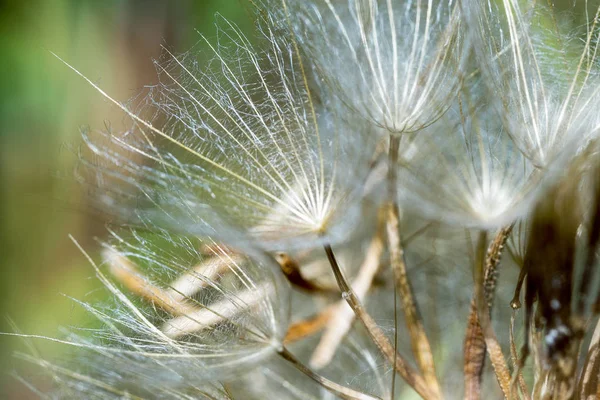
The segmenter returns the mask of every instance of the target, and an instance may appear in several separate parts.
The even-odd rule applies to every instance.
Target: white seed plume
[[[426,0],[408,1],[352,0],[345,2],[324,0],[314,2],[288,1],[301,10],[298,26],[298,31],[303,45],[317,65],[318,72],[328,85],[327,89],[337,93],[352,110],[392,134],[415,132],[432,123],[447,109],[447,101],[455,95],[458,81],[456,72],[460,67],[465,47],[459,30],[460,18],[458,7],[452,1]]]
[[[587,1],[581,3],[588,18],[584,33],[569,33],[561,23],[561,19],[552,5],[546,6],[537,2],[525,4],[525,9],[516,0],[504,0],[500,2],[470,0],[463,3],[479,64],[496,99],[498,107],[504,118],[505,125],[519,149],[538,167],[547,167],[564,153],[577,150],[588,140],[598,135],[597,111],[600,105],[600,81],[598,75],[598,51],[599,41],[598,10],[589,10]]]
[[[525,157],[503,127],[501,119],[492,107],[486,104],[486,97],[481,95],[483,85],[470,82],[471,88],[462,92],[447,113],[437,122],[418,135],[402,138],[399,165],[398,195],[406,210],[417,212],[430,220],[439,220],[456,225],[485,229],[496,229],[526,215],[535,202],[536,197],[544,187],[544,179],[549,179],[550,173],[537,170],[530,160]]]
[[[139,400],[158,398],[167,398],[175,400],[187,400],[191,399],[202,400],[235,400],[230,395],[228,390],[220,383],[202,383],[198,385],[183,385],[179,388],[162,387],[156,383],[146,388],[135,387],[133,381],[130,386],[125,386],[121,382],[114,384],[115,379],[120,372],[115,366],[107,365],[98,366],[93,370],[98,371],[102,367],[108,368],[104,373],[109,376],[104,378],[87,368],[86,370],[80,368],[74,369],[55,364],[44,359],[26,354],[17,354],[18,357],[31,364],[43,369],[47,374],[51,375],[56,388],[51,391],[39,389],[25,379],[19,378],[35,395],[42,399],[76,399],[83,398],[93,400],[105,400],[109,399],[120,400],[124,399]],[[111,360],[118,363],[118,357]]]
[[[93,132],[85,134],[86,144],[94,156],[83,161],[82,178],[100,186],[114,208],[123,207],[122,216],[131,216],[132,208],[140,219],[185,233],[199,235],[207,233],[230,242],[242,240],[246,233],[268,250],[290,247],[308,247],[320,241],[335,242],[350,231],[356,218],[362,178],[367,172],[361,157],[370,157],[367,143],[361,142],[353,132],[362,133],[356,124],[350,125],[338,118],[335,110],[316,110],[318,99],[312,94],[303,61],[286,25],[279,25],[267,14],[262,22],[261,39],[262,48],[255,46],[234,26],[225,21],[218,47],[206,41],[213,59],[207,68],[201,69],[193,55],[175,56],[167,50],[167,64],[157,63],[160,83],[149,91],[146,109],[161,119],[162,129],[110,97],[89,80],[92,85],[121,108],[133,121],[135,126],[123,135]]]
[[[132,230],[122,234],[113,233],[113,243],[105,245],[104,266],[93,264],[98,277],[114,299],[114,304],[98,307],[78,302],[103,324],[101,328],[72,333],[65,340],[49,339],[78,349],[77,362],[51,368],[54,374],[62,375],[82,386],[78,393],[104,393],[107,397],[156,398],[201,398],[216,382],[229,379],[243,373],[276,352],[280,347],[286,331],[289,305],[289,287],[274,261],[257,253],[250,258],[216,253],[213,257],[220,257],[226,265],[226,272],[205,274],[192,270],[207,258],[200,252],[202,241],[157,230],[152,232]],[[183,274],[199,281],[197,294],[173,296],[168,283]],[[103,271],[105,265],[118,280],[112,280]],[[56,384],[63,386],[63,379]]]

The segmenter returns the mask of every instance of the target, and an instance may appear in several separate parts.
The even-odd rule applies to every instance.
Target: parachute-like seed
[[[401,144],[402,151],[398,160],[399,174],[397,192],[406,211],[415,211],[429,219],[472,228],[497,229],[527,215],[539,194],[545,187],[544,183],[551,175],[550,171],[537,169],[523,154],[503,127],[501,119],[487,100],[488,95],[479,79],[473,79],[452,104],[452,108],[438,121],[418,135],[403,138]]]
[[[360,188],[367,172],[365,157],[370,157],[369,144],[358,139],[362,132],[357,124],[350,124],[337,116],[338,110],[317,108],[318,99],[311,91],[303,60],[289,35],[288,28],[267,15],[261,20],[260,47],[256,47],[233,25],[224,20],[217,47],[206,41],[213,58],[208,67],[201,69],[193,53],[177,56],[166,50],[166,63],[156,63],[161,83],[151,89],[144,108],[159,120],[162,127],[113,99],[88,79],[84,78],[126,113],[134,121],[134,127],[123,134],[88,132],[83,136],[92,156],[83,159],[81,171],[82,179],[100,186],[110,210],[135,221],[150,220],[153,224],[184,233],[197,235],[208,234],[230,242],[243,241],[248,234],[254,242],[269,250],[296,247],[308,247],[323,241],[335,243],[351,231],[359,212]]]
[[[600,80],[598,74],[599,27],[598,23],[599,9],[589,11],[587,1],[583,5],[589,18],[582,33],[568,31],[554,7],[536,3],[526,3],[524,8],[515,0],[499,1],[464,1],[464,11],[470,26],[475,28],[470,30],[478,62],[497,104],[498,109],[510,134],[519,150],[539,168],[548,168],[554,161],[562,160],[560,168],[564,167],[564,160],[582,147],[589,140],[597,137],[600,129],[597,112],[600,102]]]
[[[315,64],[319,75],[327,85],[326,91],[337,93],[341,100],[354,111],[389,134],[399,134],[419,131],[439,118],[448,107],[448,101],[455,96],[459,80],[458,76],[466,49],[460,29],[460,15],[458,7],[451,1],[430,0],[406,1],[354,0],[339,2],[325,0],[321,2],[290,1],[292,8],[300,9],[297,29],[303,44]]]
[[[95,391],[120,398],[126,394],[134,398],[176,397],[174,393],[187,393],[190,397],[218,381],[223,381],[242,373],[279,350],[287,328],[289,300],[289,287],[282,277],[279,266],[271,259],[258,252],[251,257],[216,254],[212,258],[221,258],[225,271],[204,275],[193,267],[206,263],[206,255],[201,254],[202,241],[194,237],[188,237],[157,230],[151,233],[133,229],[120,235],[112,231],[113,241],[105,246],[104,256],[105,262],[112,273],[120,278],[128,290],[122,290],[103,273],[102,268],[93,263],[97,275],[114,299],[114,303],[101,308],[78,302],[102,323],[102,327],[89,331],[85,336],[73,331],[65,340],[49,339],[78,349],[77,358],[69,364],[50,368],[58,375],[66,375],[69,382],[77,382],[89,388],[78,392]],[[194,293],[172,292],[177,289],[168,285],[184,272],[189,280],[201,281],[193,287],[202,289]],[[36,357],[29,359],[43,366],[46,362]],[[138,297],[128,294],[133,287]],[[54,383],[62,387],[65,383],[60,380]]]

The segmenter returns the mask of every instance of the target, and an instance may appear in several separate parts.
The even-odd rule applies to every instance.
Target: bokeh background
[[[74,66],[118,100],[125,101],[139,94],[143,87],[157,82],[152,60],[161,57],[161,44],[178,53],[186,51],[200,40],[199,33],[215,38],[214,14],[219,13],[245,30],[252,28],[247,2],[240,0],[37,0],[19,1],[0,1],[0,332],[21,332],[60,337],[60,327],[85,326],[90,319],[68,296],[83,300],[92,298],[98,287],[92,268],[67,236],[71,233],[94,258],[97,251],[96,239],[105,236],[105,223],[102,216],[92,210],[85,193],[72,177],[81,127],[101,129],[109,122],[114,128],[127,125],[123,115],[50,53],[52,51]],[[38,398],[12,375],[16,372],[27,373],[27,366],[13,356],[15,350],[26,350],[22,339],[0,336],[0,399]],[[60,348],[36,339],[35,346],[44,356],[55,357]]]

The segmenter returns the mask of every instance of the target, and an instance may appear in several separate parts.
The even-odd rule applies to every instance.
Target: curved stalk
[[[328,320],[327,325],[323,334],[311,357],[309,365],[315,369],[319,369],[324,367],[330,363],[340,344],[350,330],[356,317],[356,315],[344,299],[340,299],[334,306],[332,317]],[[377,230],[366,251],[366,254],[358,272],[351,284],[352,287],[359,300],[363,301],[371,288],[375,277],[380,267],[381,256],[384,249],[383,219],[378,224]]]
[[[299,361],[299,360],[284,347],[277,351],[280,356],[292,364],[295,368],[332,393],[345,400],[381,400],[380,398],[363,393],[349,388],[332,381],[318,374]]]
[[[343,275],[330,245],[325,245],[324,248],[336,280],[342,292],[342,296],[347,302],[367,331],[373,341],[382,353],[394,367],[407,384],[409,384],[419,395],[425,399],[432,399],[436,398],[431,392],[425,381],[417,371],[415,371],[395,349],[383,332],[372,318],[367,312],[361,302],[352,289]]]

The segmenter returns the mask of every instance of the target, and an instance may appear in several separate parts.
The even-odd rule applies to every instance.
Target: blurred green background
[[[93,238],[105,235],[104,220],[92,211],[85,194],[71,175],[77,159],[73,151],[79,145],[79,129],[83,126],[100,129],[109,121],[116,127],[127,126],[124,116],[50,53],[54,52],[78,69],[118,100],[125,101],[139,93],[144,86],[157,82],[152,59],[161,56],[161,43],[176,52],[186,51],[200,39],[198,32],[215,37],[214,14],[219,13],[246,29],[252,28],[247,6],[240,0],[102,0],[34,0],[28,1],[5,1],[0,3],[0,149],[0,332],[15,331],[9,319],[23,332],[60,337],[60,327],[84,326],[90,321],[82,310],[63,294],[83,300],[90,299],[99,286],[89,265],[67,236],[71,233],[93,257],[98,248]],[[20,339],[0,336],[0,399],[38,398],[10,374],[14,371],[27,372],[27,367],[12,356],[15,350],[26,349]],[[46,342],[34,341],[43,356],[55,357],[58,350]]]

